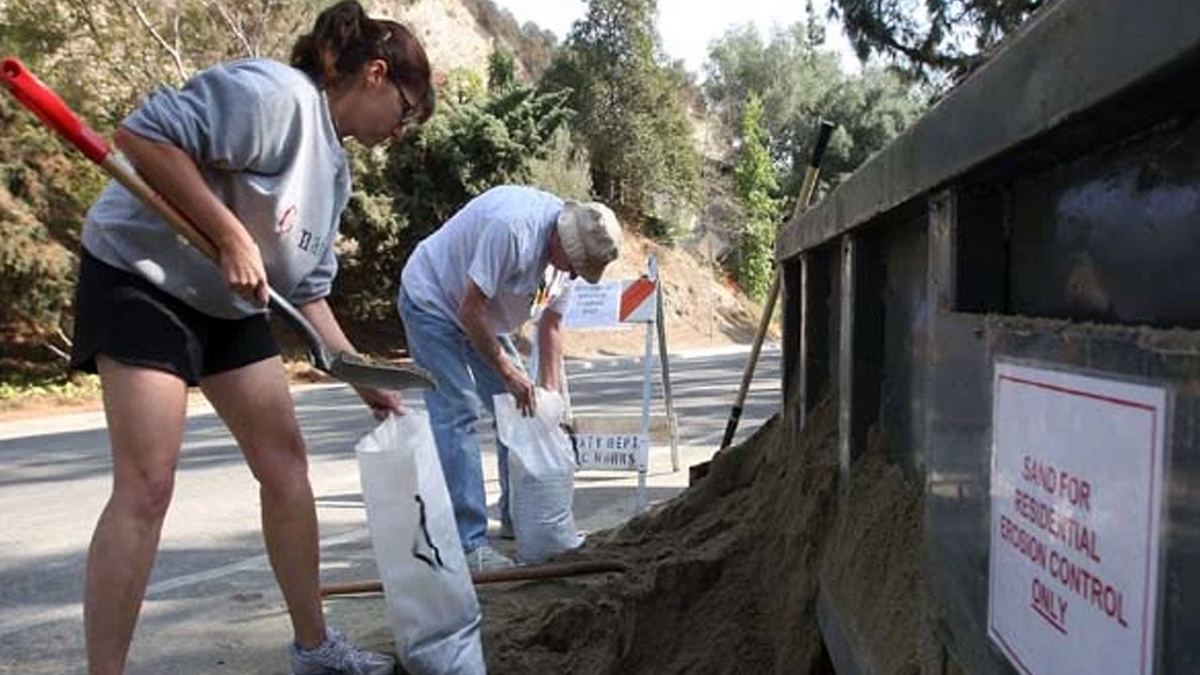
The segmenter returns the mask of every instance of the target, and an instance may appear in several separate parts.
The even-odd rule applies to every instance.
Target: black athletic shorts
[[[102,354],[124,364],[151,368],[176,374],[190,385],[196,385],[201,378],[233,370],[280,354],[265,314],[233,320],[215,318],[200,312],[161,290],[142,277],[108,265],[83,249],[74,310],[75,323],[71,365],[72,369],[96,373],[96,356]]]

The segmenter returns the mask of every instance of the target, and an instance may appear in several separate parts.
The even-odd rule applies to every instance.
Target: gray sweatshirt
[[[176,145],[193,157],[212,190],[240,219],[259,246],[271,287],[298,306],[327,296],[338,267],[332,246],[351,188],[346,156],[333,124],[324,93],[302,72],[282,63],[264,59],[248,59],[217,66],[197,74],[180,89],[164,88],[155,92],[122,123],[129,130],[148,139]],[[219,318],[238,318],[262,311],[230,290],[216,266],[182,239],[148,207],[115,181],[111,181],[88,213],[82,232],[83,246],[101,261],[139,275],[200,311]]]

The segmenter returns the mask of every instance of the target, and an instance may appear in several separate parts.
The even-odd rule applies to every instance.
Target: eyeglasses
[[[408,99],[403,88],[398,81],[392,80],[399,94],[401,102],[401,112],[399,116],[398,124],[403,131],[407,131],[414,127],[420,122],[416,121],[420,111],[418,107]]]

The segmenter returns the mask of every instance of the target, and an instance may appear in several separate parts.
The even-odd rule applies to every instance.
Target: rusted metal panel
[[[1200,122],[1192,120],[1184,124],[1167,126],[1146,137],[1013,182],[1010,303],[1012,312],[1033,316],[1051,316],[1089,321],[1200,328]]]

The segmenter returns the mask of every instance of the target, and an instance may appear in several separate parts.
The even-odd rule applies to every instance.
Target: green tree
[[[733,129],[740,128],[744,105],[751,95],[757,95],[763,106],[763,124],[769,139],[770,155],[781,164],[789,159],[795,139],[790,134],[795,119],[811,115],[821,107],[821,101],[845,82],[835,53],[815,47],[808,39],[808,31],[802,23],[774,32],[768,42],[764,42],[756,28],[748,24],[731,28],[711,46],[706,64],[705,94],[726,126]]]
[[[690,128],[679,93],[685,84],[680,70],[662,66],[655,59],[661,51],[654,25],[656,6],[654,0],[591,0],[586,17],[577,22],[541,84],[548,91],[570,91],[569,105],[578,113],[571,126],[590,156],[592,181],[598,196],[620,211],[651,222],[679,220],[681,210],[698,205],[701,193],[700,159],[691,138]],[[679,228],[659,225],[658,230],[671,233]]]
[[[575,143],[569,127],[563,126],[556,130],[547,145],[542,147],[545,151],[544,155],[532,158],[529,163],[530,171],[529,183],[560,196],[581,201],[587,201],[593,193],[589,169],[589,160],[586,149]]]
[[[858,56],[865,61],[874,53],[893,58],[907,75],[921,79],[929,79],[940,74],[960,75],[970,69],[1005,36],[1011,33],[1032,15],[1054,0],[832,0],[830,10],[832,15],[839,17]]]
[[[286,59],[295,38],[310,27],[315,14],[328,3],[317,0],[270,1],[256,0],[177,0],[169,3],[150,0],[9,0],[0,11],[0,43],[8,51],[39,67],[39,74],[66,95],[77,89],[86,93],[91,106],[103,106],[107,124],[114,125],[148,92],[164,84],[180,84],[194,71],[234,57],[267,56]]]
[[[816,49],[825,43],[826,39],[826,27],[825,23],[815,8],[811,0],[806,0],[805,6],[806,16],[806,41],[810,49]]]
[[[741,254],[738,269],[738,280],[748,295],[755,300],[763,300],[770,287],[773,271],[773,252],[781,205],[774,195],[778,189],[775,170],[767,148],[767,137],[762,127],[763,107],[756,94],[751,94],[743,109],[740,157],[734,171],[734,180],[745,218],[741,230]]]
[[[797,195],[818,119],[828,119],[837,127],[822,163],[821,189],[828,189],[911,125],[927,107],[923,89],[903,82],[895,73],[878,68],[868,68],[861,74],[849,75],[841,71],[835,54],[812,45],[805,27],[799,24],[775,33],[765,44],[752,27],[735,27],[713,44],[706,67],[705,94],[725,122],[735,129],[740,126],[747,100],[756,95],[763,102],[762,124],[773,165],[778,171],[782,197],[792,202]]]
[[[0,239],[0,292],[5,300],[0,303],[0,327],[6,327],[8,333],[37,333],[58,325],[59,318],[69,304],[73,262],[66,248],[54,242],[29,209],[13,198],[6,188],[0,187],[0,230],[5,234]]]
[[[512,90],[517,85],[516,70],[516,60],[512,53],[502,48],[496,48],[489,57],[488,70],[488,91],[494,95],[503,94]]]

